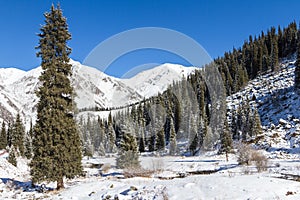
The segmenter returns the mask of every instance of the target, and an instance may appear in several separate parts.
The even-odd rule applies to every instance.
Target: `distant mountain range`
[[[164,64],[142,72],[129,79],[121,79],[110,76],[94,68],[82,64],[73,60],[69,60],[73,67],[72,83],[75,89],[76,95],[75,99],[78,109],[89,108],[97,106],[101,108],[116,107],[122,106],[137,102],[145,98],[153,96],[166,90],[168,86],[174,81],[181,80],[183,76],[187,76],[198,68],[192,67],[186,67],[175,64]],[[40,84],[38,78],[42,71],[41,66],[26,72],[13,68],[0,68],[0,121],[5,120],[6,122],[13,119],[19,112],[25,121],[27,128],[32,118],[33,122],[36,118],[36,106],[38,99],[35,94]]]

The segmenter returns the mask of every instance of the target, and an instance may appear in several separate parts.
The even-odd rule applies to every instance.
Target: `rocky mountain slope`
[[[268,151],[273,152],[276,157],[281,156],[286,153],[292,156],[297,156],[295,153],[299,152],[300,148],[300,91],[295,91],[293,86],[294,84],[294,75],[295,65],[294,67],[295,60],[287,60],[282,62],[280,71],[276,73],[270,73],[262,75],[251,81],[248,84],[243,90],[227,98],[228,114],[232,113],[232,111],[237,109],[241,102],[248,98],[250,101],[250,105],[257,108],[260,115],[262,125],[264,130],[263,137],[261,137],[257,144],[261,147],[266,148]]]

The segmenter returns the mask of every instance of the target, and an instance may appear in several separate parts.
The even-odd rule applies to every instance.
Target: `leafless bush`
[[[244,165],[249,165],[251,160],[251,155],[252,147],[251,149],[250,145],[242,143],[239,143],[237,147],[237,160],[239,164]]]
[[[251,154],[251,161],[253,161],[256,167],[258,172],[266,171],[268,166],[268,160],[266,156],[260,151],[255,151],[253,150]]]
[[[267,158],[261,151],[255,150],[249,145],[248,144],[240,143],[237,148],[238,149],[237,153],[238,163],[242,165],[248,165],[252,162],[254,163],[256,167],[258,172],[265,171],[267,170],[268,163],[268,159]]]
[[[142,177],[149,178],[153,175],[154,171],[153,170],[149,170],[141,168],[127,168],[123,170],[123,173],[125,178]]]
[[[110,163],[106,163],[102,165],[104,166],[101,167],[101,171],[105,173],[107,173],[111,168],[111,164]]]
[[[152,164],[151,168],[152,166],[151,170],[155,172],[160,172],[162,171],[164,167],[164,163],[163,159],[159,158],[157,159],[152,159]]]

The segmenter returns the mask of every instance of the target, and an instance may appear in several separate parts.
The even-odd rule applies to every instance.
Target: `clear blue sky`
[[[84,1],[72,0],[60,0],[64,15],[67,17],[72,39],[68,44],[73,50],[70,58],[82,62],[91,50],[102,41],[115,34],[129,29],[141,27],[162,27],[172,29],[183,33],[191,37],[201,44],[213,58],[223,55],[224,51],[231,50],[233,46],[237,47],[241,46],[244,40],[248,38],[249,34],[257,34],[271,26],[285,26],[294,19],[299,24],[300,14],[300,0],[294,0],[259,0],[247,1],[229,0],[225,1],[217,0],[184,0],[180,1],[174,0],[88,0]],[[36,51],[34,47],[39,43],[36,35],[39,31],[40,25],[44,23],[43,13],[49,10],[52,2],[56,5],[57,1],[39,0],[20,0],[16,1],[0,0],[0,67],[14,67],[26,70],[39,66],[40,59],[35,56]],[[117,76],[122,76],[129,68],[146,63],[162,63],[166,62],[188,64],[182,59],[169,53],[153,50],[146,50],[139,52],[133,52],[118,59],[109,69],[107,73]]]

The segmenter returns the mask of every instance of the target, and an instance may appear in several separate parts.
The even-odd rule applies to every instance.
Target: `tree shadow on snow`
[[[39,185],[33,185],[31,181],[24,182],[16,180],[9,178],[0,178],[0,179],[6,186],[7,187],[14,190],[23,190],[23,192],[35,192],[33,191],[42,192],[55,190],[52,188],[48,187],[47,188],[45,184]]]
[[[199,162],[208,163],[212,163],[217,162],[215,163],[220,162],[224,160],[177,160],[175,161],[170,161],[173,162],[183,163],[186,162],[188,163],[193,162]]]

